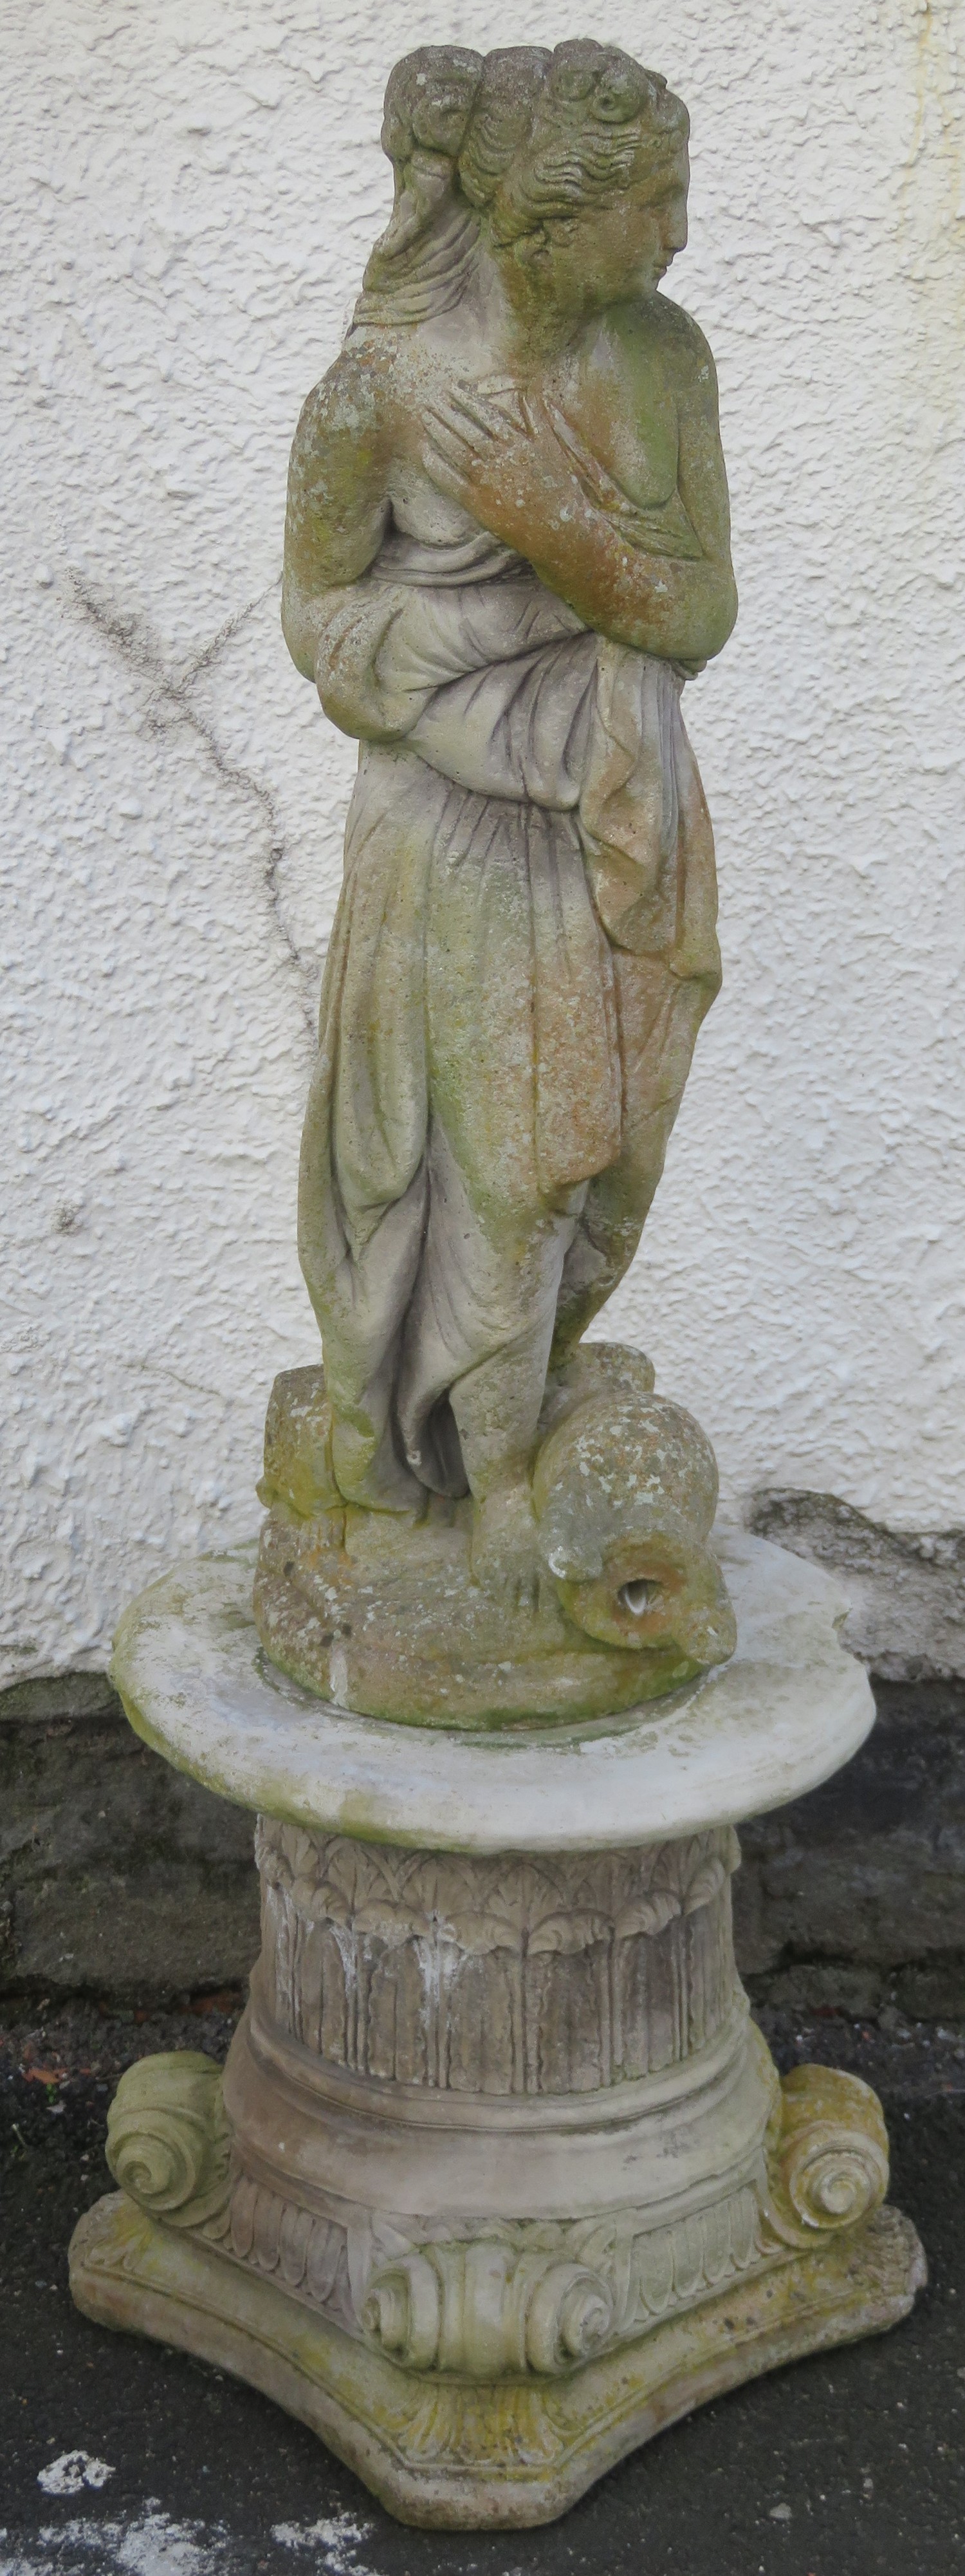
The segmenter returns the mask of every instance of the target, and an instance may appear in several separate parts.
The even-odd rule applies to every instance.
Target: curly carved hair
[[[357,320],[412,319],[456,300],[482,221],[501,248],[540,236],[547,224],[590,206],[611,203],[635,181],[659,173],[688,140],[688,113],[660,75],[646,70],[617,48],[582,39],[555,48],[511,47],[482,56],[457,46],[422,47],[393,69],[386,91],[382,144],[395,169],[394,216],[369,259]]]

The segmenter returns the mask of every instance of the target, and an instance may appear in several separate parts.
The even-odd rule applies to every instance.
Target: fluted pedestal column
[[[670,1708],[603,1728],[519,1729],[486,1741],[426,1736],[320,1708],[261,1662],[243,1607],[246,1568],[210,1566],[144,1597],[119,1644],[119,1677],[134,1724],[173,1758],[261,1809],[255,1842],[262,1889],[262,1952],[224,2074],[193,2055],[144,2060],[123,2079],[110,2115],[109,2156],[121,2191],[83,2219],[72,2244],[73,2294],[89,2315],[181,2343],[254,2382],[314,2426],[404,2520],[445,2525],[522,2524],[550,2519],[627,2449],[711,2394],[794,2355],[894,2323],[924,2275],[915,2233],[885,2202],[888,2145],[878,2103],[858,2079],[809,2067],[780,2083],[737,1980],[731,1939],[730,1878],[740,1856],[730,1812],[750,1812],[835,1767],[868,1731],[868,1684],[836,1643],[834,1586],[780,1552],[742,1540],[726,1563],[743,1630],[736,1661]]]

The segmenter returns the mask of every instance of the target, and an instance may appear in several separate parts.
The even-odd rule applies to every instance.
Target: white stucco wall
[[[377,139],[386,70],[414,42],[452,38],[487,45],[604,31],[665,71],[693,112],[692,242],[670,285],[707,328],[718,357],[743,609],[733,645],[687,700],[718,835],[726,989],[707,1026],[643,1255],[608,1320],[652,1350],[661,1384],[694,1406],[714,1439],[731,1498],[764,1481],[826,1488],[904,1528],[963,1520],[961,1046],[953,1043],[963,940],[959,544],[963,449],[962,127],[951,0],[610,0],[605,31],[580,0],[436,0],[4,0],[6,275],[11,305],[0,434],[6,584],[2,768],[5,796],[5,1361],[4,1598],[9,1676],[101,1661],[120,1605],[177,1551],[226,1544],[254,1530],[261,1423],[272,1373],[318,1347],[293,1248],[296,1156],[321,961],[339,880],[341,828],[354,760],[286,659],[276,613],[287,448],[302,394],[331,360],[390,190]]]

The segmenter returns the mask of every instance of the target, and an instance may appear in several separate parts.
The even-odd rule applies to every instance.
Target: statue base
[[[124,2075],[108,2118],[108,2160],[121,2189],[82,2219],[70,2249],[73,2296],[96,2321],[155,2335],[236,2372],[312,2425],[401,2519],[429,2526],[520,2526],[552,2519],[625,2452],[704,2399],[791,2358],[896,2323],[926,2275],[911,2226],[886,2208],[887,2138],[876,2098],[858,2078],[812,2066],[779,2080],[735,1974],[729,1880],[740,1859],[733,1819],[796,1795],[836,1768],[866,1735],[874,1711],[867,1679],[837,1642],[842,1599],[825,1574],[757,1541],[732,1536],[720,1545],[740,1632],[735,1658],[669,1702],[599,1724],[431,1734],[320,1705],[262,1657],[249,1606],[250,1558],[204,1562],[165,1579],[126,1615],[114,1671],[133,1725],[172,1760],[258,1812],[263,1948],[225,2070],[192,2053],[144,2059]]]
[[[731,1655],[737,1631],[721,1567],[707,1540],[717,1502],[717,1472],[710,1445],[692,1416],[654,1393],[652,1364],[621,1344],[582,1344],[548,1382],[528,1484],[489,1498],[483,1543],[472,1500],[421,1491],[418,1509],[372,1509],[345,1503],[332,1472],[333,1445],[349,1436],[332,1415],[321,1364],[276,1377],[268,1409],[261,1497],[266,1506],[253,1594],[254,1618],[266,1653],[279,1668],[325,1701],[415,1727],[494,1729],[522,1720],[608,1719],[687,1684]],[[477,1580],[476,1546],[483,1544],[488,1572]]]
[[[71,2252],[71,2285],[77,2305],[96,2323],[152,2336],[236,2375],[308,2425],[400,2521],[429,2529],[523,2528],[552,2521],[619,2460],[692,2409],[761,2374],[821,2350],[886,2330],[906,2316],[926,2273],[916,2232],[898,2212],[883,2208],[861,2227],[793,2258],[774,2275],[728,2288],[695,2310],[658,2326],[632,2347],[587,2363],[564,2380],[473,2385],[464,2381],[421,2382],[386,2358],[371,2353],[270,2281],[229,2266],[211,2249],[152,2221],[122,2193],[103,2199],[77,2226]]]

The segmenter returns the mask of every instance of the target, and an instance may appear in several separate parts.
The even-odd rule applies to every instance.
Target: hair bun
[[[547,121],[562,109],[583,117],[589,112],[594,122],[617,126],[653,112],[668,89],[664,76],[652,73],[615,47],[600,45],[596,40],[586,39],[564,43],[556,48],[551,59],[547,88],[546,109]]]
[[[404,57],[392,70],[386,89],[381,140],[383,151],[397,168],[404,168],[416,150],[428,151],[455,162],[464,139],[483,70],[483,58],[472,50],[455,46],[425,46]]]

